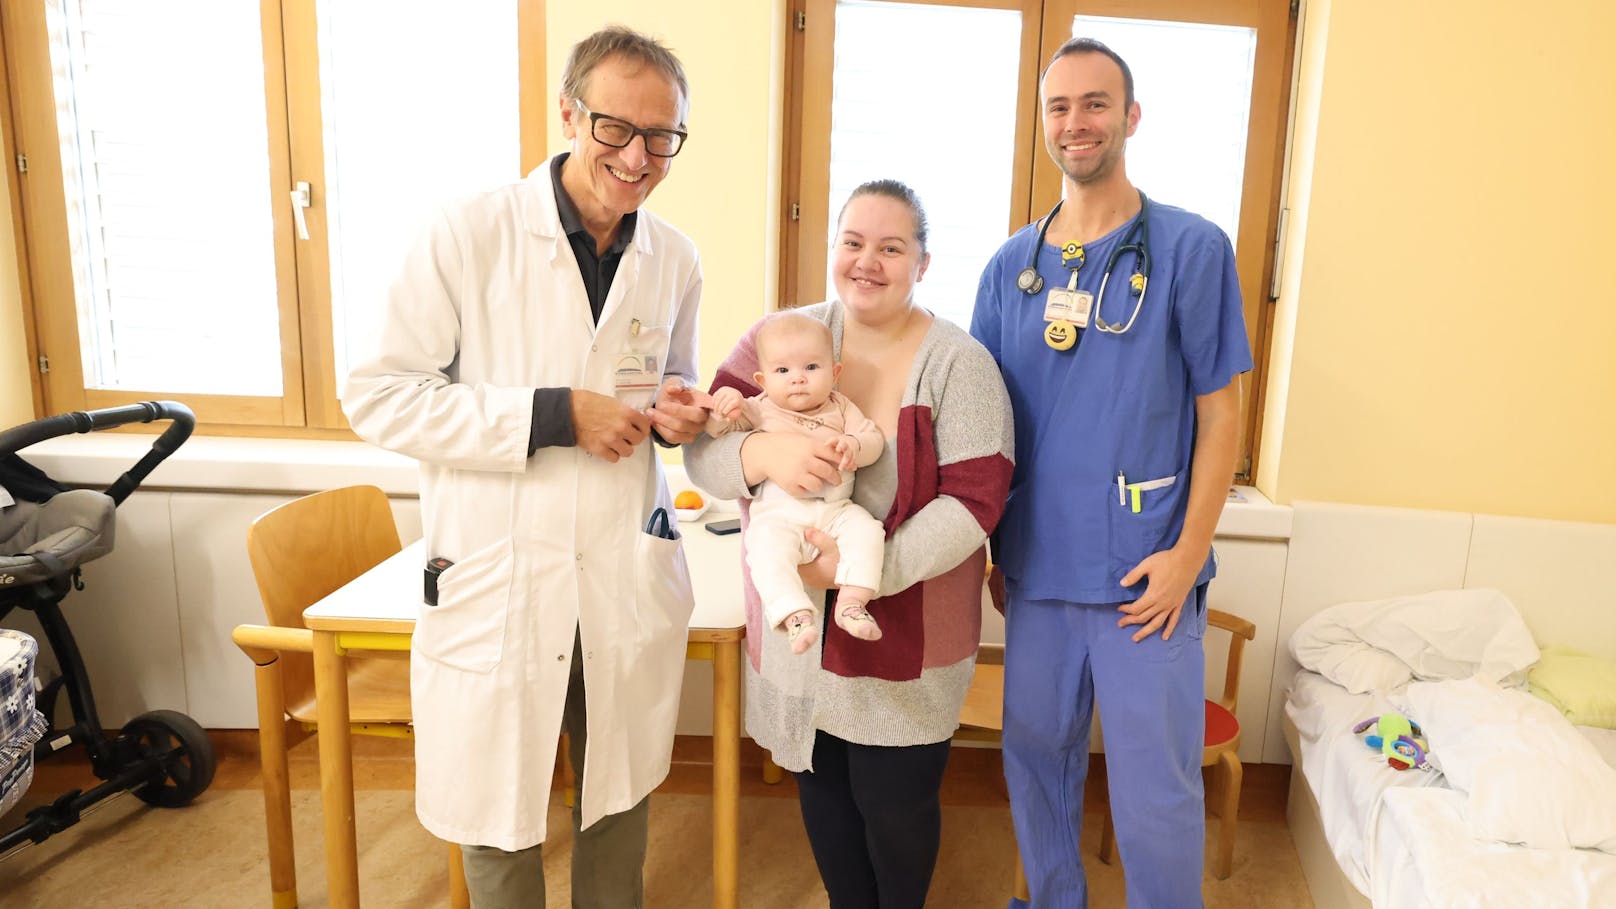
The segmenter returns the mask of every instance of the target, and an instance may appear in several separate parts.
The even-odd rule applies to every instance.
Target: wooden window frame
[[[283,389],[280,397],[197,394],[173,391],[93,389],[85,386],[75,289],[44,0],[20,0],[0,8],[0,129],[8,163],[27,154],[27,173],[8,166],[26,340],[30,361],[50,368],[30,370],[36,416],[167,398],[181,399],[196,411],[200,431],[218,435],[355,439],[339,407],[332,320],[316,0],[260,0],[272,222]],[[517,0],[519,169],[525,175],[545,159],[547,113],[545,0]],[[304,212],[308,239],[296,238],[289,193],[297,181],[311,184],[313,204]]]
[[[826,298],[825,278],[829,235],[829,212],[808,201],[828,198],[829,186],[836,0],[790,0],[785,85],[787,104],[783,135],[782,218],[778,309],[816,303]],[[889,0],[885,2],[1020,11],[1022,18],[1021,63],[1018,73],[1013,175],[1007,217],[1008,234],[1031,221],[1029,161],[1037,151],[1037,52],[1042,19],[1040,0]]]
[[[1296,29],[1295,13],[1289,0],[1013,0],[885,0],[889,2],[1021,10],[1023,18],[1023,63],[1018,88],[1014,175],[1007,236],[1050,209],[1061,194],[1061,176],[1042,148],[1037,82],[1044,63],[1068,37],[1072,19],[1077,15],[1234,25],[1256,29],[1257,39],[1236,257],[1248,337],[1256,366],[1242,383],[1241,456],[1236,477],[1245,483],[1255,476],[1273,318],[1272,287]],[[820,204],[829,194],[831,108],[836,0],[789,0],[785,87],[786,106],[782,184],[779,309],[824,300],[829,212]]]

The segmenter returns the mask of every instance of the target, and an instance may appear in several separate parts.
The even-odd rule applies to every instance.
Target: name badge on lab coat
[[[649,325],[636,318],[629,322],[627,347],[618,355],[614,372],[614,386],[618,394],[630,394],[656,390],[662,381],[666,355],[671,335],[671,325]]]
[[[619,355],[614,373],[615,390],[619,393],[651,390],[659,387],[662,378],[661,363],[658,355],[624,352]]]

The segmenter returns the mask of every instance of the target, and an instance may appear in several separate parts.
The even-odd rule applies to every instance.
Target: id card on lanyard
[[[623,350],[617,355],[614,370],[614,390],[618,396],[630,396],[654,391],[662,381],[665,354],[671,332],[667,325],[659,328],[647,326],[637,319],[631,319],[628,330],[628,342]]]

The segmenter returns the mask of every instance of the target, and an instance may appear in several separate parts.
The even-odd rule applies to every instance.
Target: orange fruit
[[[681,491],[675,498],[674,502],[675,508],[686,509],[697,509],[702,507],[704,502],[701,496],[696,492],[692,490]]]

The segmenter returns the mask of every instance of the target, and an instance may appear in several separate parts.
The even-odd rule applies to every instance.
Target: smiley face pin
[[[1068,350],[1075,344],[1077,336],[1076,327],[1070,321],[1057,319],[1049,322],[1044,335],[1046,344],[1053,349],[1060,351]]]

